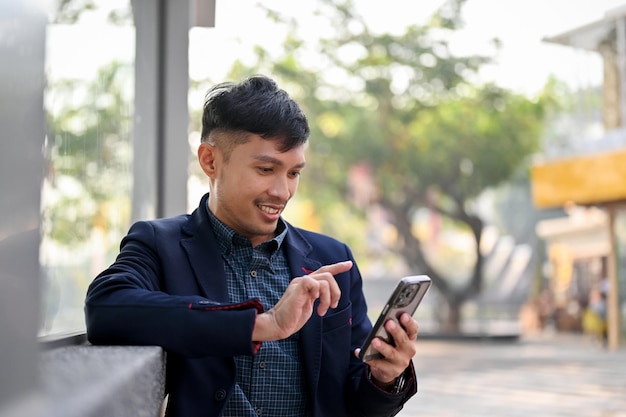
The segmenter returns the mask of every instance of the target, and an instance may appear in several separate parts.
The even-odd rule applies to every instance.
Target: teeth
[[[272,207],[263,206],[259,206],[260,209],[265,212],[269,214],[276,214],[280,211],[279,210],[271,208]]]

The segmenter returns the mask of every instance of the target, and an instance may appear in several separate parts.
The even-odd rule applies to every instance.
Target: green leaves
[[[49,165],[43,211],[46,236],[62,245],[77,246],[88,240],[94,227],[99,227],[110,232],[127,226],[130,215],[130,193],[132,182],[132,146],[130,135],[132,110],[131,105],[132,94],[130,86],[132,67],[118,62],[114,62],[100,70],[94,80],[62,80],[52,84],[46,92],[48,127],[48,142],[47,149]]]
[[[257,68],[277,78],[303,107],[310,120],[312,131],[307,168],[302,178],[298,200],[311,202],[315,209],[307,213],[316,217],[321,231],[334,234],[354,246],[363,271],[376,270],[382,259],[389,265],[403,263],[410,270],[428,273],[448,304],[452,329],[458,326],[460,306],[482,289],[482,255],[479,250],[484,221],[474,209],[476,201],[484,192],[505,182],[521,169],[538,149],[546,103],[543,98],[534,101],[492,85],[477,85],[472,82],[481,66],[492,61],[490,56],[452,56],[447,41],[448,35],[461,25],[461,1],[447,1],[425,26],[408,26],[403,33],[374,33],[358,13],[354,3],[322,0],[318,16],[323,17],[335,32],[316,41],[314,49],[292,29],[280,57],[258,54]],[[364,241],[338,226],[337,212],[342,214],[341,225],[363,224],[360,235],[375,236]],[[299,57],[302,49],[317,51],[316,68],[307,67]]]

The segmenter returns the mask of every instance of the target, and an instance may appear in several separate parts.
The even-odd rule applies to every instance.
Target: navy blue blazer
[[[241,304],[229,304],[223,260],[206,211],[208,193],[193,214],[135,223],[121,243],[121,250],[115,262],[93,280],[88,289],[85,308],[88,340],[93,344],[136,345],[155,345],[163,347],[167,354],[166,389],[169,395],[167,415],[173,417],[203,417],[220,415],[235,383],[235,368],[234,355],[254,355],[260,345],[250,341],[256,315],[264,310],[256,298]],[[417,385],[412,362],[405,372],[409,382],[399,394],[388,393],[375,386],[367,379],[367,366],[353,355],[353,351],[362,344],[371,326],[363,293],[361,276],[355,263],[352,269],[335,277],[341,290],[339,306],[321,317],[315,312],[299,333],[304,364],[306,387],[315,417],[370,416],[393,416],[410,397],[416,393]],[[329,237],[289,226],[284,244],[292,276],[302,276],[324,265],[346,260],[355,261],[347,245]]]

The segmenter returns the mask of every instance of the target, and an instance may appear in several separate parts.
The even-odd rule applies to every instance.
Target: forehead
[[[235,146],[232,152],[241,156],[245,156],[256,159],[267,160],[272,159],[278,161],[296,161],[298,163],[304,160],[306,148],[306,144],[296,146],[287,151],[281,151],[282,143],[279,139],[266,139],[254,134],[250,134],[247,141]]]

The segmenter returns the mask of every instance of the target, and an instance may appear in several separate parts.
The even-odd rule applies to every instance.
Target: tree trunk
[[[444,313],[441,318],[440,331],[445,334],[457,334],[461,333],[461,311],[462,303],[446,298],[447,305]]]

